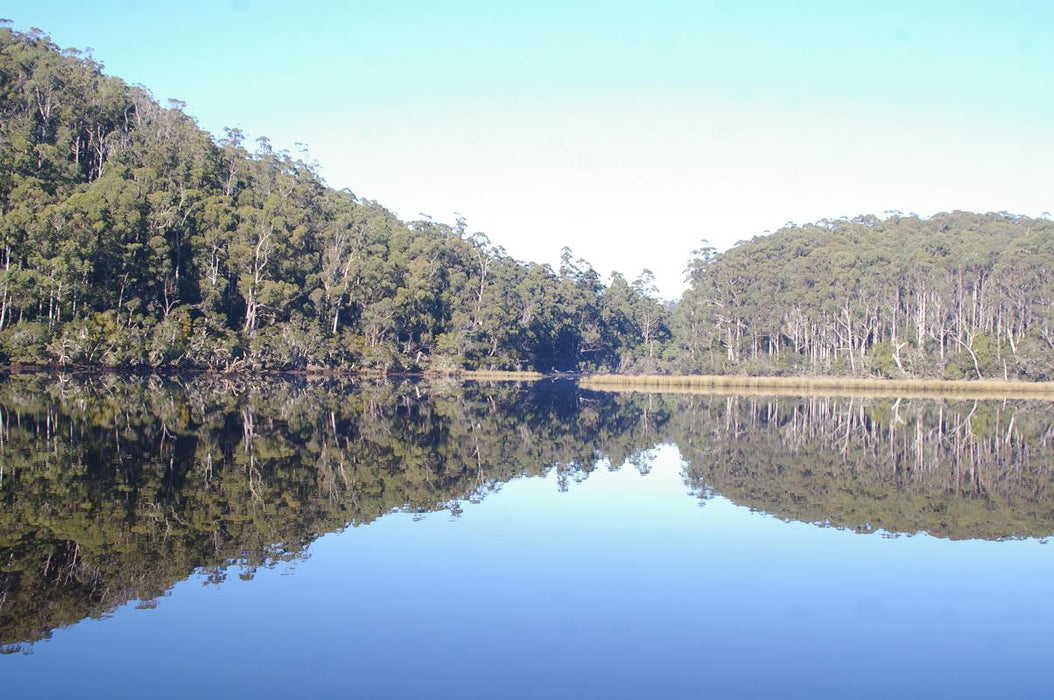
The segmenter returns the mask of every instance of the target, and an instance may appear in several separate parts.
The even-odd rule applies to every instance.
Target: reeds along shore
[[[1054,382],[1029,382],[984,380],[886,379],[835,377],[792,377],[713,375],[628,375],[595,374],[582,376],[579,383],[582,388],[609,391],[635,391],[681,393],[716,393],[862,395],[885,396],[951,396],[961,398],[991,398],[1010,397],[1054,400]]]
[[[498,381],[532,381],[542,379],[546,376],[541,373],[528,371],[507,371],[485,370],[465,370],[457,373],[456,378],[467,380]]]

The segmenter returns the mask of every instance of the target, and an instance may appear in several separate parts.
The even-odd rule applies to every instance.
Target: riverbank
[[[1054,400],[1054,382],[1031,382],[990,380],[888,379],[839,377],[798,377],[711,375],[633,375],[591,374],[580,376],[579,385],[584,389],[603,391],[622,391],[654,393],[700,393],[776,395],[875,396],[932,398],[949,397],[969,399],[976,398],[1024,398]]]
[[[417,378],[432,381],[530,382],[551,379],[564,379],[577,382],[582,389],[615,392],[817,396],[855,396],[983,399],[1006,398],[1054,400],[1054,382],[1038,382],[987,380],[891,379],[818,376],[806,377],[726,375],[656,375],[545,373],[530,371],[460,370],[454,372],[392,373],[334,370],[315,368],[304,370],[265,370],[249,371],[242,368],[228,372],[204,369],[154,370],[143,368],[116,368],[97,366],[0,365],[0,374],[102,375],[107,374],[176,376],[181,375],[212,375],[225,377],[270,376],[302,377],[308,379],[342,379],[380,381]]]
[[[547,375],[538,372],[528,371],[504,371],[482,370],[464,370],[456,378],[467,380],[498,381],[535,381],[547,378]],[[436,376],[425,373],[425,378],[430,378]]]
[[[567,374],[548,374],[532,371],[460,370],[452,372],[385,372],[374,370],[360,370],[356,371],[318,367],[288,370],[280,369],[253,369],[238,367],[227,370],[202,368],[111,367],[102,365],[12,364],[0,365],[0,375],[38,374],[61,375],[95,375],[158,376],[209,375],[227,377],[250,376],[297,376],[313,379],[342,378],[376,380],[411,378],[434,380],[444,379],[474,381],[535,381],[547,378],[578,376]]]

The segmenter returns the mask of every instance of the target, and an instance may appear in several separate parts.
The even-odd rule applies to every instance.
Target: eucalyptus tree
[[[679,366],[700,371],[733,371],[839,373],[860,375],[1028,378],[1050,377],[1054,372],[1054,346],[1050,343],[1051,273],[1054,269],[1054,226],[1049,221],[1000,213],[978,214],[955,212],[922,219],[916,216],[860,217],[789,227],[696,262],[690,268],[690,287],[679,305],[674,324]],[[1021,355],[1022,342],[1031,350]]]

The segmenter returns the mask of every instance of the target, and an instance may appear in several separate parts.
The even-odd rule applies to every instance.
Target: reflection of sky
[[[391,515],[372,524],[323,537],[295,567],[261,571],[253,581],[202,587],[200,576],[182,583],[154,610],[121,609],[109,620],[83,622],[34,647],[32,655],[0,658],[0,675],[8,697],[192,696],[469,697],[958,697],[1047,697],[1054,602],[1048,591],[1054,572],[1052,550],[1036,541],[954,542],[924,536],[887,538],[786,522],[713,498],[700,507],[681,479],[677,451],[658,449],[651,474],[643,477],[630,464],[615,473],[602,469],[560,493],[555,478],[514,480],[455,519],[438,512],[416,522],[410,514]]]

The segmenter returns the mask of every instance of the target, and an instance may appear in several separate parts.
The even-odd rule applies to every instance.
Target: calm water
[[[12,378],[0,384],[0,645],[0,683],[5,697],[260,697],[325,696],[370,698],[1051,697],[1054,560],[1054,428],[1047,402],[616,395],[580,391],[571,383],[479,385],[355,385],[335,382]]]

